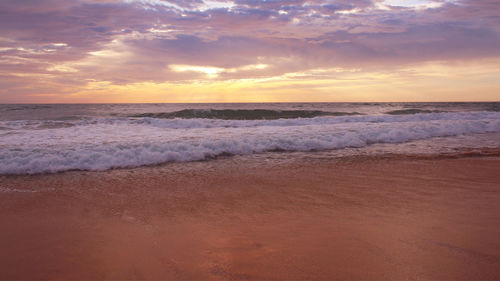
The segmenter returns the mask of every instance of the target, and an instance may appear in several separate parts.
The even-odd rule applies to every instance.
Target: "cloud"
[[[164,82],[187,83],[194,80],[220,80],[266,78],[278,77],[290,73],[307,73],[320,76],[314,69],[334,69],[338,68],[387,71],[432,61],[463,61],[500,57],[500,7],[493,1],[480,0],[442,1],[417,1],[415,5],[396,6],[396,2],[361,0],[285,0],[187,1],[169,0],[78,0],[74,1],[56,0],[2,0],[0,4],[0,72],[4,95],[16,95],[53,92],[69,93],[94,81],[105,81],[118,85],[147,82],[160,83]],[[203,71],[177,71],[173,66],[204,67]],[[265,68],[244,67],[266,64]]]

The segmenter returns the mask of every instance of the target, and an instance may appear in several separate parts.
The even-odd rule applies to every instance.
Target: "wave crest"
[[[357,115],[361,114],[357,112],[331,112],[315,110],[314,111],[308,110],[279,110],[257,109],[241,109],[237,110],[227,109],[220,109],[222,110],[212,109],[203,110],[197,109],[186,109],[178,111],[163,113],[146,113],[133,115],[130,117],[141,117],[162,118],[171,119],[176,118],[193,119],[197,118],[231,120],[265,120],[284,119],[309,118],[323,116],[336,116]]]
[[[408,109],[396,110],[386,112],[386,114],[393,115],[407,115],[414,114],[433,113],[441,113],[445,111],[435,110],[429,110],[410,108],[412,109]]]

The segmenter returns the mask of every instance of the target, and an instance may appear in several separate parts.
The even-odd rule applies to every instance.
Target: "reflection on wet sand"
[[[454,159],[364,158],[350,158],[334,161],[289,161],[284,164],[241,156],[212,161],[102,172],[70,172],[48,175],[0,177],[0,249],[0,279],[124,279],[225,280],[439,279],[500,279],[500,186],[500,157],[488,157]]]

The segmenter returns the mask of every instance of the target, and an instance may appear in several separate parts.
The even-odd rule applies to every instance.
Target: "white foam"
[[[119,167],[132,167],[157,163],[200,160],[226,153],[235,154],[248,154],[274,150],[297,151],[322,150],[337,149],[349,147],[362,147],[376,143],[401,143],[413,140],[468,134],[500,132],[500,112],[473,112],[469,113],[441,113],[392,116],[382,115],[308,118],[271,120],[253,120],[249,121],[235,120],[124,118],[73,121],[72,126],[65,125],[57,128],[43,126],[43,121],[19,121],[1,122],[0,126],[11,129],[0,131],[0,174],[15,174],[53,172],[75,169],[92,170],[102,170]]]

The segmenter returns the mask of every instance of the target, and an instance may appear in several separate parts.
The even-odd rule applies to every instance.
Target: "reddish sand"
[[[500,280],[500,157],[449,159],[365,158],[334,161],[287,162],[278,164],[264,161],[242,163],[244,156],[211,161],[102,172],[71,172],[49,175],[0,177],[0,279],[134,279],[179,280],[357,280],[393,279]]]

